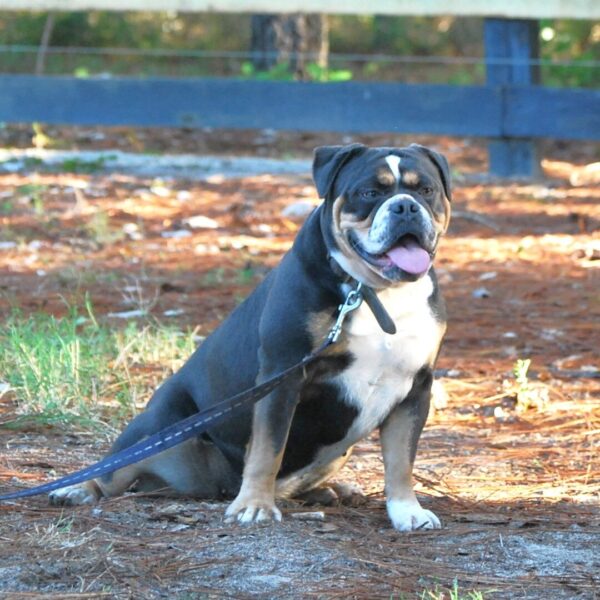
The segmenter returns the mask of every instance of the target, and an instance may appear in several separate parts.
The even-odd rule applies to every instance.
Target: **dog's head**
[[[346,146],[326,146],[317,148],[314,155],[313,176],[320,197],[325,199],[322,215],[322,228],[330,254],[346,272],[358,280],[373,287],[381,288],[403,281],[414,281],[425,275],[430,269],[441,236],[446,230],[449,224],[451,192],[449,166],[444,156],[423,146],[413,144],[405,148],[368,148],[360,143]]]

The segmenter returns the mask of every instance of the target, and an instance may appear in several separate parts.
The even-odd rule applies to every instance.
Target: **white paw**
[[[388,514],[395,529],[402,531],[410,531],[424,529],[437,529],[441,528],[441,523],[438,517],[432,512],[421,507],[416,498],[407,500],[387,500],[387,507]]]
[[[68,486],[54,491],[49,494],[49,502],[53,505],[74,505],[95,504],[99,499],[99,495],[97,487],[91,482],[84,482],[84,483]]]
[[[260,499],[243,499],[238,496],[228,508],[225,514],[225,520],[228,524],[236,521],[244,525],[255,524],[263,524],[275,521],[280,522],[282,519],[282,515],[279,509],[275,506],[274,500]]]

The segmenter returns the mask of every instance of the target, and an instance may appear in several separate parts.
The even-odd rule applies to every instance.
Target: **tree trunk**
[[[329,46],[328,33],[328,21],[326,16],[321,14],[313,14],[271,15],[253,15],[252,20],[252,34],[251,49],[254,68],[259,71],[267,71],[279,64],[288,63],[290,72],[297,78],[305,80],[308,76],[306,68],[309,63],[315,63],[323,68],[327,67]]]
[[[45,63],[46,55],[54,27],[55,20],[54,19],[54,13],[51,12],[47,15],[36,59],[35,70],[35,75],[42,75],[45,69]]]

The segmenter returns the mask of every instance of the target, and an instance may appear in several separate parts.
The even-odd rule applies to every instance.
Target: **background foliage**
[[[50,46],[75,48],[132,49],[136,52],[107,55],[95,53],[53,53],[46,59],[48,73],[76,73],[82,75],[97,73],[184,76],[230,76],[249,75],[244,70],[250,46],[250,16],[225,14],[73,12],[56,14]],[[484,69],[482,64],[438,64],[398,61],[398,57],[442,57],[446,58],[483,57],[482,19],[445,17],[330,16],[331,72],[350,72],[354,79],[446,82],[462,84],[483,82]],[[600,61],[600,24],[590,21],[559,20],[542,22],[541,59],[574,61],[575,65],[542,67],[543,83],[550,85],[600,86],[600,68],[588,66],[590,61]],[[0,44],[4,46],[38,46],[47,16],[43,13],[0,12]],[[36,53],[4,48],[0,53],[0,72],[32,72]],[[202,52],[236,53],[234,56],[203,56]],[[360,58],[339,57],[340,54],[368,55]],[[158,49],[170,51],[168,55],[155,55]],[[320,71],[315,78],[320,80],[327,79]],[[150,57],[144,51],[153,53]]]

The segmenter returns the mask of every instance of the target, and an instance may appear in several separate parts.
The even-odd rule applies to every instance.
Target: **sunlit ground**
[[[420,447],[416,469],[418,489],[455,535],[468,535],[485,527],[489,535],[532,527],[536,531],[567,531],[574,526],[596,531],[599,524],[600,468],[597,456],[600,431],[600,365],[597,354],[600,337],[600,186],[571,184],[569,178],[582,167],[558,160],[544,163],[548,178],[542,183],[477,183],[461,176],[461,154],[455,149],[454,221],[438,255],[437,268],[449,309],[450,325],[437,368],[444,393],[439,393]],[[0,312],[5,316],[18,309],[22,317],[39,312],[60,316],[90,301],[97,319],[109,328],[118,328],[129,319],[152,320],[205,335],[250,291],[289,246],[303,219],[287,208],[317,203],[309,178],[261,176],[235,180],[217,177],[205,182],[148,180],[120,174],[54,174],[32,172],[0,174]],[[46,480],[48,460],[59,474],[79,466],[85,457],[59,452],[64,429],[39,444],[39,430],[11,431],[0,429],[0,438],[11,447],[0,460],[0,482],[4,487]],[[341,477],[360,484],[376,505],[382,527],[382,466],[375,436],[360,445]],[[22,413],[18,390],[9,390],[1,398],[3,423]],[[490,566],[482,580],[502,589],[524,584],[520,578],[503,578]],[[570,576],[574,588],[588,594],[593,583],[587,572]],[[483,162],[480,149],[466,148],[465,174],[474,159]],[[86,444],[94,440],[80,422],[71,432]],[[473,582],[468,563],[457,563],[453,571]],[[542,579],[550,589],[563,593],[561,577]],[[358,511],[353,528],[371,527]],[[103,436],[93,452],[96,457],[107,444]],[[194,228],[187,219],[201,216],[200,227]],[[131,365],[143,376],[148,364]]]

